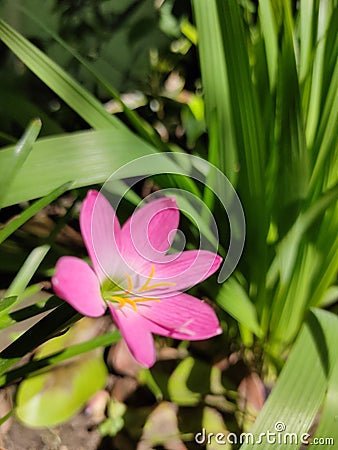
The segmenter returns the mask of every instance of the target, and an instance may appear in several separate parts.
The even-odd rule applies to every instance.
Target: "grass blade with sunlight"
[[[336,316],[330,313],[318,310],[313,310],[306,321],[283,369],[276,385],[259,416],[251,432],[258,438],[260,433],[276,433],[276,442],[269,442],[264,434],[263,443],[249,444],[242,445],[241,450],[265,448],[289,450],[300,448],[302,435],[308,431],[320,410],[328,387],[335,392],[338,388],[338,380],[336,376],[337,369],[338,355],[331,343],[338,340],[338,320]],[[337,428],[332,418],[326,411],[330,406],[329,398],[324,405],[325,413],[321,431],[325,433],[320,437],[337,437]],[[275,427],[279,423],[283,423],[286,429],[278,433]],[[298,437],[298,442],[287,437],[287,433],[293,433]],[[278,439],[283,439],[279,443]]]
[[[10,189],[13,180],[17,176],[17,172],[19,171],[25,160],[26,160],[39,133],[42,125],[40,119],[35,119],[28,127],[25,133],[15,147],[11,158],[4,167],[5,169],[0,178],[0,210],[1,208],[7,193]]]

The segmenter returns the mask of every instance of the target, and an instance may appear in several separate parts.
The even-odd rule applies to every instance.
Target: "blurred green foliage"
[[[163,413],[175,438],[188,440],[194,449],[192,432],[203,424],[210,430],[248,430],[257,414],[250,393],[263,404],[267,385],[280,377],[256,424],[256,433],[264,432],[281,418],[298,433],[308,430],[320,411],[324,411],[318,430],[333,435],[336,429],[333,399],[337,390],[336,332],[338,239],[337,234],[337,165],[338,73],[336,27],[338,12],[338,1],[236,0],[147,1],[9,1],[0,4],[0,14],[12,27],[0,21],[0,37],[8,47],[0,47],[1,143],[8,146],[0,151],[3,188],[1,201],[12,207],[3,209],[0,252],[1,284],[10,291],[0,310],[3,329],[38,313],[38,304],[14,313],[10,310],[32,292],[44,290],[36,283],[49,277],[57,258],[64,253],[86,257],[78,230],[78,209],[88,186],[104,182],[111,172],[138,157],[166,150],[200,155],[219,168],[233,182],[243,203],[248,229],[245,250],[236,272],[221,287],[213,279],[193,291],[213,300],[225,334],[211,341],[190,344],[159,340],[159,363],[149,372],[132,374],[138,385],[125,403],[112,401],[102,430],[108,436],[121,431],[131,435],[132,446],[140,439],[147,445],[165,445],[154,424]],[[12,343],[0,356],[0,368],[4,385],[14,375],[9,370],[21,357],[80,318],[65,304],[58,307]],[[213,194],[191,178],[160,175],[137,187],[137,194],[144,196],[157,188],[183,187],[208,204],[222,230],[220,252],[227,248],[229,234],[224,211]],[[36,142],[27,125],[37,115],[43,122],[41,137]],[[196,244],[192,224],[184,217],[181,224],[192,247]],[[140,164],[136,172],[130,169],[129,177],[150,173],[146,164]],[[56,195],[70,188],[71,180],[76,188],[55,202]],[[124,202],[122,214],[127,217],[132,205]],[[200,213],[201,228],[210,225]],[[28,364],[21,369],[28,373],[36,366]],[[43,311],[53,307],[44,298]],[[16,142],[23,134],[24,150]],[[216,183],[215,176],[208,174],[210,184]],[[16,213],[20,215],[11,222],[4,223]],[[35,203],[30,203],[35,197],[46,195]],[[138,203],[135,191],[130,202]],[[51,363],[58,362],[58,355],[53,355]],[[331,309],[324,312],[313,307]]]

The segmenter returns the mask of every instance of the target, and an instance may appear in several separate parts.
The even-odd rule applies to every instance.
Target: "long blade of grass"
[[[240,6],[237,0],[215,0],[217,7],[217,15],[221,32],[228,79],[233,123],[240,169],[240,175],[238,187],[246,214],[247,227],[246,248],[250,271],[250,281],[256,286],[254,299],[260,315],[265,307],[265,281],[267,261],[267,255],[266,238],[268,230],[268,218],[266,196],[265,173],[265,160],[267,156],[267,138],[262,131],[268,126],[263,121],[263,116],[258,99],[257,90],[254,84],[249,60],[250,56],[250,39],[245,34]]]
[[[318,15],[317,30],[312,34],[316,36],[316,49],[313,55],[313,61],[311,79],[311,89],[309,93],[309,102],[307,116],[306,137],[309,147],[311,147],[317,132],[319,119],[320,120],[323,83],[324,71],[326,68],[324,65],[325,52],[326,36],[332,12],[332,8],[329,2],[324,2],[320,1],[318,4]]]
[[[338,379],[335,375],[338,356],[335,347],[338,337],[338,318],[333,314],[319,310],[313,310],[305,324],[293,348],[273,390],[258,417],[252,431],[256,437],[255,444],[249,443],[242,445],[241,450],[250,450],[266,448],[272,449],[295,450],[300,448],[301,442],[296,443],[285,434],[293,433],[300,439],[301,435],[308,432],[318,413],[324,400],[327,388],[336,391],[338,387]],[[336,436],[336,425],[331,416],[327,422],[327,415],[324,419],[323,431],[329,436]],[[277,438],[275,442],[267,442],[267,432],[274,433]],[[261,435],[261,441],[257,440]],[[278,428],[283,431],[278,432]]]
[[[4,350],[0,354],[0,375],[2,375],[12,366],[27,354],[43,343],[81,318],[81,315],[79,314],[67,304],[65,303],[58,307],[25,332]]]
[[[338,59],[336,62],[329,87],[328,93],[325,101],[322,114],[320,118],[319,126],[317,130],[313,146],[313,151],[316,156],[311,176],[309,189],[310,193],[318,195],[321,191],[321,185],[325,176],[326,171],[324,169],[326,163],[330,160],[331,154],[334,154],[333,161],[334,167],[337,168],[338,154],[337,146],[338,140],[337,134],[336,132],[338,120]]]
[[[86,68],[93,76],[107,91],[113,98],[119,102],[125,115],[128,119],[130,123],[141,136],[157,148],[169,151],[169,147],[162,141],[154,129],[134,111],[127,107],[117,92],[104,76],[98,71],[96,67],[84,58],[73,48],[64,41],[60,36],[55,33],[30,12],[29,10],[22,5],[18,5],[18,7],[25,15],[28,19],[32,21],[35,25],[44,30],[45,33],[50,36],[65,50],[80,62],[82,66]]]
[[[31,205],[7,224],[0,231],[0,244],[19,228],[21,226],[38,212],[53,201],[58,197],[64,193],[71,185],[71,183],[65,183],[44,197],[38,200]]]
[[[259,16],[261,24],[261,28],[264,39],[267,63],[269,75],[270,91],[273,92],[276,86],[278,63],[278,30],[273,9],[273,3],[268,0],[259,0]]]
[[[313,246],[303,244],[298,251],[292,275],[287,285],[280,283],[271,308],[270,327],[270,333],[271,347],[278,357],[282,347],[287,347],[294,339],[304,319],[305,313],[309,306],[311,280],[315,279],[317,268],[318,255]]]
[[[32,71],[90,125],[94,128],[99,129],[105,129],[110,128],[120,132],[124,131],[125,135],[132,138],[134,135],[121,121],[107,112],[99,101],[71,77],[59,66],[36,47],[2,20],[0,20],[0,38],[27,66]],[[136,129],[147,141],[153,145],[152,148],[156,148],[164,150],[167,148],[157,136],[153,129],[122,103],[125,113],[132,124]],[[89,64],[84,59],[79,56],[79,60],[104,86],[116,99],[120,101],[119,97],[111,85]],[[199,195],[198,189],[190,178],[182,178],[178,180],[173,175],[168,183],[173,184]],[[66,49],[72,53],[74,51],[64,43]]]
[[[41,121],[35,118],[27,128],[24,134],[17,144],[11,158],[6,165],[6,169],[3,174],[0,178],[0,209],[6,195],[9,190],[13,180],[24,162],[27,158],[38,135],[40,131],[41,127]]]
[[[278,218],[280,231],[283,235],[289,228],[298,214],[307,192],[309,179],[309,167],[308,152],[306,146],[304,118],[302,112],[298,76],[296,64],[296,58],[293,40],[293,31],[294,27],[291,9],[288,2],[283,2],[283,32],[281,40],[281,52],[279,56],[279,71],[277,91],[277,128],[276,133],[278,157],[278,170],[276,174],[277,178],[275,191],[276,195],[275,204],[275,214]]]
[[[24,290],[33,276],[39,266],[46,255],[50,248],[50,245],[42,245],[42,246],[35,248],[30,254],[10,285],[6,293],[7,297],[14,296],[19,296]]]
[[[335,278],[338,266],[338,259],[337,214],[338,184],[325,193],[305,211],[299,215],[294,225],[277,248],[277,255],[268,274],[268,285],[271,289],[273,271],[279,266],[279,280],[270,311],[269,319],[270,335],[271,342],[275,340],[274,351],[278,353],[281,345],[288,345],[294,338],[303,320],[306,310],[312,306],[318,306],[325,295],[328,288]],[[313,227],[320,222],[320,227]],[[313,234],[312,239],[308,239]]]
[[[40,302],[37,304],[32,305],[10,312],[9,311],[16,301],[16,297],[11,297],[13,300],[10,305],[3,314],[0,314],[0,331],[15,324],[56,308],[57,307],[64,302],[62,300],[54,296],[52,296],[44,302]]]
[[[336,278],[338,267],[338,236],[336,232],[338,225],[338,204],[334,211],[332,212],[331,217],[334,228],[330,229],[323,223],[323,230],[317,242],[317,248],[321,250],[321,254],[322,256],[316,276],[312,281],[312,287],[309,301],[309,305],[314,306],[318,306],[326,294],[328,289],[332,283],[334,283]],[[333,236],[328,240],[327,236]]]
[[[90,125],[94,128],[100,129],[105,128],[121,129],[126,127],[115,117],[110,115],[104,108],[101,103],[45,54],[20,34],[4,21],[0,18],[0,38],[27,67],[34,73]]]
[[[300,47],[299,51],[300,55],[299,66],[299,78],[302,83],[305,79],[309,77],[313,59],[313,53],[316,42],[315,39],[316,34],[314,30],[317,25],[318,11],[318,0],[301,0],[299,9],[300,13]]]
[[[299,246],[302,239],[305,233],[313,223],[317,220],[331,207],[337,202],[338,190],[338,184],[326,192],[312,205],[305,211],[300,214],[292,227],[283,239],[278,246],[276,255],[270,267],[267,279],[267,287],[272,287],[279,273],[281,279],[281,284],[286,286],[289,283],[295,263]]]
[[[323,407],[321,411],[320,422],[315,434],[315,438],[324,445],[327,445],[327,448],[333,448],[335,443],[338,442],[338,437],[337,416],[338,390],[338,362],[336,362],[332,371],[332,374],[330,378],[327,392],[325,401]]]
[[[220,305],[223,310],[225,311],[243,326],[248,328],[253,333],[257,336],[261,336],[261,330],[258,323],[256,310],[254,305],[250,300],[242,286],[232,277],[222,285],[215,299],[216,303]]]
[[[6,422],[13,414],[14,413],[14,409],[13,409],[4,416],[0,418],[0,426]]]
[[[234,121],[237,146],[240,150],[240,162],[243,172],[242,178],[246,180],[249,196],[261,213],[263,205],[259,207],[258,203],[264,199],[264,153],[265,149],[262,123],[260,123],[260,114],[257,96],[252,81],[246,40],[238,2],[234,0],[225,1],[216,0],[219,24],[222,34],[224,53],[226,63],[232,112]],[[264,214],[262,214],[260,226],[264,227]],[[257,208],[255,214],[259,214]]]
[[[128,162],[145,155],[154,153],[153,148],[142,140],[127,130],[110,130],[87,131],[60,136],[40,139],[33,146],[33,150],[20,170],[20,174],[13,182],[12,187],[5,200],[5,206],[44,196],[65,183],[73,181],[73,187],[85,186],[105,182],[113,172]],[[0,151],[0,178],[11,160],[15,151],[13,146]],[[140,173],[129,174],[131,176],[141,175],[147,168],[140,168]]]
[[[104,182],[117,170],[126,164],[143,156],[156,154],[161,155],[159,171],[152,168],[153,174],[170,172],[174,174],[182,172],[174,162],[174,158],[169,159],[165,154],[156,153],[151,145],[125,129],[86,131],[54,137],[43,138],[34,143],[33,150],[20,170],[20,174],[13,182],[12,187],[5,200],[5,206],[40,197],[49,194],[51,190],[58,188],[62,184],[73,181],[72,187],[80,187]],[[141,159],[138,165],[134,164],[130,172],[124,174],[125,178],[136,176],[149,175],[149,159],[145,164]],[[11,147],[0,150],[0,178],[5,171],[16,148]],[[191,177],[181,177],[180,187],[200,197],[200,192]],[[172,186],[176,186],[175,180]]]
[[[229,82],[227,74],[220,25],[218,20],[216,4],[214,0],[206,2],[202,0],[194,0],[193,3],[195,18],[198,30],[198,47],[201,64],[203,87],[205,95],[206,118],[208,131],[211,134],[208,139],[216,141],[213,123],[219,124],[217,131],[217,147],[211,156],[215,155],[210,162],[214,164],[222,170],[232,183],[236,183],[237,173],[238,158],[233,129],[231,105],[229,99]]]
[[[17,299],[17,296],[6,296],[0,300],[0,323],[3,315],[7,315],[7,313],[15,303]],[[1,330],[1,325],[0,328]]]
[[[66,361],[77,356],[95,349],[99,347],[105,347],[117,342],[121,337],[119,331],[115,331],[98,336],[86,342],[72,345],[59,352],[32,361],[8,372],[4,375],[0,377],[0,387],[2,387],[17,380],[22,377],[33,376],[41,373],[43,369],[50,368],[61,362]]]

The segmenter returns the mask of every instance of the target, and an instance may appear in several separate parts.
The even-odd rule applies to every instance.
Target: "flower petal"
[[[150,367],[156,362],[156,356],[153,338],[151,332],[148,327],[148,322],[141,316],[127,307],[118,309],[111,305],[109,305],[109,309],[116,324],[120,330],[123,337],[131,353],[135,360],[145,367]]]
[[[121,242],[123,242],[123,254],[130,265],[134,268],[144,263],[144,260],[153,262],[162,261],[174,238],[179,222],[179,210],[174,198],[161,198],[155,200],[140,208],[134,213],[122,227],[121,236]]]
[[[80,214],[80,224],[82,236],[95,271],[101,282],[108,277],[113,278],[120,267],[122,260],[120,256],[120,234],[121,230],[119,222],[115,212],[107,199],[97,191],[90,190],[83,202]]]
[[[78,258],[65,256],[60,258],[57,263],[54,276],[52,278],[52,284],[55,294],[65,300],[75,309],[82,314],[91,317],[98,317],[103,315],[106,309],[106,305],[101,296],[99,281],[92,268],[85,262]]]
[[[222,259],[219,255],[205,250],[191,250],[178,253],[176,259],[174,254],[169,255],[160,263],[152,264],[154,273],[151,281],[148,285],[146,293],[141,287],[140,293],[152,297],[165,297],[172,293],[176,294],[179,291],[185,290],[201,282],[213,274],[220,266]],[[144,285],[149,274],[151,265],[148,264],[148,267],[142,267],[142,277],[139,275],[139,287]],[[157,288],[156,285],[163,285]],[[156,286],[151,290],[151,286]]]
[[[213,337],[222,333],[217,316],[214,311],[209,305],[190,295],[186,294],[179,294],[163,299],[159,302],[148,303],[138,307],[139,313],[149,321],[148,328],[154,333],[178,339],[197,340],[207,339]]]

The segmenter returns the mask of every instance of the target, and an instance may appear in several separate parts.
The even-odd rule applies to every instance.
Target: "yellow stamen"
[[[126,297],[112,296],[111,299],[116,301],[120,303],[118,308],[122,308],[127,304],[131,305],[134,311],[137,312],[137,303],[142,302],[150,301],[154,301],[158,302],[160,301],[159,299],[151,298],[138,298],[137,300],[128,298]]]
[[[123,289],[123,294],[119,295],[111,295],[109,299],[115,301],[119,303],[119,308],[123,308],[127,304],[131,306],[136,313],[137,311],[137,303],[151,301],[159,302],[161,300],[156,298],[143,297],[139,297],[133,292],[134,288],[132,279],[130,275],[126,273],[127,285],[127,289]],[[152,263],[150,275],[142,287],[137,290],[137,292],[149,291],[155,288],[166,286],[175,286],[175,283],[168,282],[158,283],[150,285],[155,273],[155,267]]]
[[[153,264],[151,266],[151,272],[148,279],[142,287],[138,289],[138,292],[141,292],[154,289],[155,288],[167,286],[175,286],[175,283],[168,282],[156,283],[152,285],[149,285],[155,273],[155,268]]]
[[[131,276],[128,274],[124,275],[126,276],[128,284],[127,290],[124,291],[128,294],[131,294],[132,296],[133,291],[134,287],[133,289],[133,284]]]
[[[155,272],[155,268],[153,264],[151,266],[151,271],[149,277],[143,286],[139,290],[138,288],[139,293],[140,291],[149,289],[149,284],[151,281],[153,277]]]

